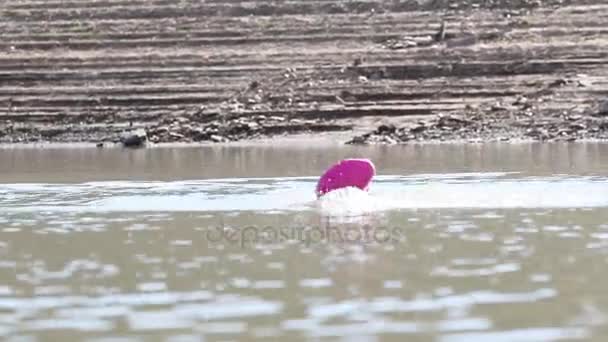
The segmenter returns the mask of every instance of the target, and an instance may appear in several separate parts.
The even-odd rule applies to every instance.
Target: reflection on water
[[[608,174],[607,146],[602,144],[557,143],[535,144],[427,145],[383,146],[341,146],[334,147],[281,144],[246,147],[229,146],[225,147],[158,148],[135,150],[112,149],[60,148],[27,149],[21,148],[0,148],[0,173],[3,183],[26,182],[81,182],[107,180],[138,180],[161,181],[228,178],[285,177],[318,176],[335,161],[347,157],[372,158],[380,175],[398,175],[476,172],[516,172],[525,171],[530,175],[545,175],[559,173],[573,175]]]
[[[315,174],[331,160],[307,149],[248,149],[212,157],[217,151],[197,151],[201,158],[218,164],[193,177],[195,170],[181,170],[165,177],[156,162],[170,153],[180,157],[180,150],[119,151],[52,150],[53,159],[36,150],[0,150],[1,158],[15,163],[4,167],[0,184],[0,337],[21,340],[85,340],[195,341],[291,339],[302,340],[396,340],[469,341],[545,341],[591,339],[604,340],[608,309],[603,276],[608,260],[608,179],[605,174],[608,157],[601,145],[551,147],[532,157],[530,147],[521,146],[510,148],[482,147],[465,159],[436,160],[423,148],[414,153],[406,148],[368,149],[381,174],[368,195],[355,191],[340,192],[317,203],[314,197]],[[122,153],[146,155],[127,168],[109,167],[108,160],[126,158]],[[86,160],[88,165],[65,172],[53,161],[59,154],[64,161]],[[435,146],[429,148],[439,159],[450,155]],[[238,159],[247,154],[263,156],[258,162]],[[344,149],[327,149],[334,158],[343,157]],[[507,161],[492,155],[498,151],[505,156],[520,156]],[[192,150],[185,150],[186,159],[196,163]],[[282,160],[288,151],[295,166]],[[244,174],[251,165],[257,165],[249,178]],[[44,175],[44,159],[51,171]],[[131,168],[144,172],[139,179]],[[105,154],[98,162],[92,155]],[[225,175],[215,173],[223,166]],[[297,164],[309,158],[310,164]],[[567,153],[574,148],[581,154]]]

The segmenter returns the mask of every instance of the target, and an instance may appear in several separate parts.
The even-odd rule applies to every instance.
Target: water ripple
[[[75,184],[0,184],[1,212],[32,212],[36,211],[91,212],[147,211],[152,212],[193,211],[292,211],[312,210],[315,206],[314,187],[316,178],[312,177],[275,178],[223,179],[165,182],[134,182],[130,181],[94,182]],[[530,177],[499,173],[451,174],[396,176],[385,175],[377,177],[369,195],[352,191],[347,195],[331,196],[321,201],[322,206],[332,211],[355,212],[400,209],[447,208],[552,208],[575,207],[608,207],[608,180],[602,177],[574,176]],[[489,220],[496,214],[490,212],[485,215]]]

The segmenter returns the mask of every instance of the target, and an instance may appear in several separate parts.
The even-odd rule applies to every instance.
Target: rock
[[[541,129],[533,128],[526,131],[525,135],[531,137],[543,140],[547,138],[548,137],[548,133],[545,130]]]
[[[174,120],[177,122],[182,125],[190,122],[190,119],[186,117],[178,117]]]
[[[355,136],[350,140],[346,142],[346,144],[350,144],[355,145],[365,144],[366,140],[363,136]]]
[[[193,128],[192,129],[192,125],[188,124],[184,124],[178,128],[178,131],[183,134],[186,135],[190,134]]]
[[[210,136],[210,140],[214,142],[220,142],[224,141],[224,138],[221,136],[214,134]]]
[[[406,39],[401,43],[407,48],[414,47],[418,46],[418,42],[412,39]]]
[[[185,135],[180,133],[174,132],[170,132],[169,135],[173,140],[183,140],[185,137]]]
[[[209,135],[205,130],[203,127],[196,127],[194,128],[193,128],[188,132],[191,139],[195,141],[197,141],[208,140],[209,136]]]
[[[131,135],[121,139],[121,143],[122,143],[124,147],[140,147],[144,145],[145,139],[137,135]]]
[[[384,142],[388,144],[396,144],[397,142],[397,141],[389,136],[384,136],[383,139]]]
[[[608,100],[606,100],[601,102],[600,102],[598,106],[598,110],[597,115],[608,115]]]
[[[497,103],[491,106],[490,110],[493,111],[502,111],[507,110],[507,107],[503,105],[502,104],[497,102]]]
[[[45,138],[47,139],[55,137],[65,132],[65,129],[59,128],[46,128],[48,129],[40,130],[40,135]]]
[[[449,116],[440,116],[438,121],[437,123],[437,127],[444,129],[448,129],[455,130],[467,125],[470,124],[470,121],[451,115]]]
[[[523,96],[521,96],[517,98],[516,101],[513,102],[513,105],[527,105],[529,101],[527,97]]]
[[[246,134],[250,131],[250,127],[249,124],[242,123],[238,123],[233,125],[228,129],[229,134],[233,135]]]
[[[214,121],[210,123],[206,126],[209,129],[217,129],[221,126],[220,122],[216,120],[217,121]]]
[[[403,47],[405,46],[401,43],[393,40],[388,42],[387,41],[386,48],[393,50],[397,50],[405,48]]]
[[[587,80],[578,80],[577,82],[577,86],[587,88],[592,86],[594,84],[591,81]]]
[[[204,130],[205,134],[212,135],[210,134],[215,134],[219,132],[219,129],[216,127],[206,127]]]
[[[570,128],[574,130],[581,130],[586,129],[586,125],[579,123],[574,123],[570,125]]]
[[[558,78],[560,79],[555,80],[548,85],[550,87],[560,87],[566,85],[568,82],[569,81],[563,78]]]
[[[268,119],[275,121],[282,122],[286,120],[284,117],[276,116],[270,116]]]
[[[413,133],[420,133],[427,129],[427,127],[423,124],[419,124],[419,125],[415,127],[410,129],[410,132]]]
[[[377,128],[376,133],[379,134],[390,134],[395,133],[396,129],[396,127],[395,126],[391,124],[392,125],[382,125]]]
[[[403,142],[406,142],[415,138],[413,135],[406,134],[402,134],[398,136],[398,139]]]
[[[145,131],[141,130],[137,130],[137,131],[132,132],[125,135],[121,137],[120,141],[123,145],[125,147],[134,148],[141,147],[145,144],[146,138],[147,135]]]
[[[437,42],[441,42],[445,40],[445,33],[446,27],[445,22],[446,21],[442,20],[440,26],[438,30],[433,36],[434,41]]]

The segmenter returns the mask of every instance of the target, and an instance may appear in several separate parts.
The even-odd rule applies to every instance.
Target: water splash
[[[198,180],[173,182],[136,182],[130,181],[94,182],[74,184],[0,184],[0,212],[66,211],[71,212],[166,212],[189,211],[202,212],[242,211],[273,212],[319,210],[322,214],[339,215],[356,215],[389,210],[447,208],[563,208],[608,207],[608,178],[564,175],[545,177],[525,177],[516,174],[496,173],[471,173],[467,174],[430,174],[406,176],[395,175],[381,176],[376,178],[369,193],[353,188],[344,189],[330,193],[317,200],[314,195],[315,177],[300,177]]]
[[[315,203],[317,208],[322,214],[330,216],[358,216],[388,209],[387,203],[380,198],[370,195],[370,193],[354,187],[349,187],[332,191],[323,196]]]

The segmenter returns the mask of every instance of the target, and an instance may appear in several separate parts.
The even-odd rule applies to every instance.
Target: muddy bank
[[[438,115],[416,121],[412,121],[398,126],[391,124],[381,124],[373,131],[353,137],[347,144],[399,144],[415,142],[441,142],[445,141],[470,142],[513,141],[565,141],[588,140],[608,140],[608,101],[591,108],[580,108],[576,107],[565,111],[551,111],[539,114],[532,102],[523,97],[509,105],[498,104],[488,108],[474,110],[470,108],[461,115]]]
[[[58,143],[85,142],[95,143],[101,146],[108,143],[112,143],[135,147],[146,144],[182,142],[180,143],[207,142],[221,143],[298,133],[309,133],[345,131],[351,129],[350,125],[332,123],[318,119],[314,120],[291,119],[283,117],[258,115],[254,117],[242,118],[226,118],[212,119],[186,115],[175,116],[171,115],[153,124],[145,125],[139,128],[134,128],[133,123],[102,123],[96,126],[65,123],[34,125],[22,122],[8,124],[0,130],[0,143],[41,143],[54,142]]]
[[[600,0],[570,1],[561,0],[431,1],[395,1],[391,0],[298,2],[237,1],[226,4],[188,0],[173,4],[162,1],[126,1],[43,2],[23,0],[3,4],[0,25],[0,142],[68,142],[107,143],[144,138],[149,143],[190,142],[226,142],[296,134],[336,133],[336,137],[352,131],[349,143],[399,142],[441,140],[502,140],[528,138],[542,140],[595,138],[604,139],[604,121],[599,108],[608,95],[608,54],[605,48],[608,42],[608,4]]]

